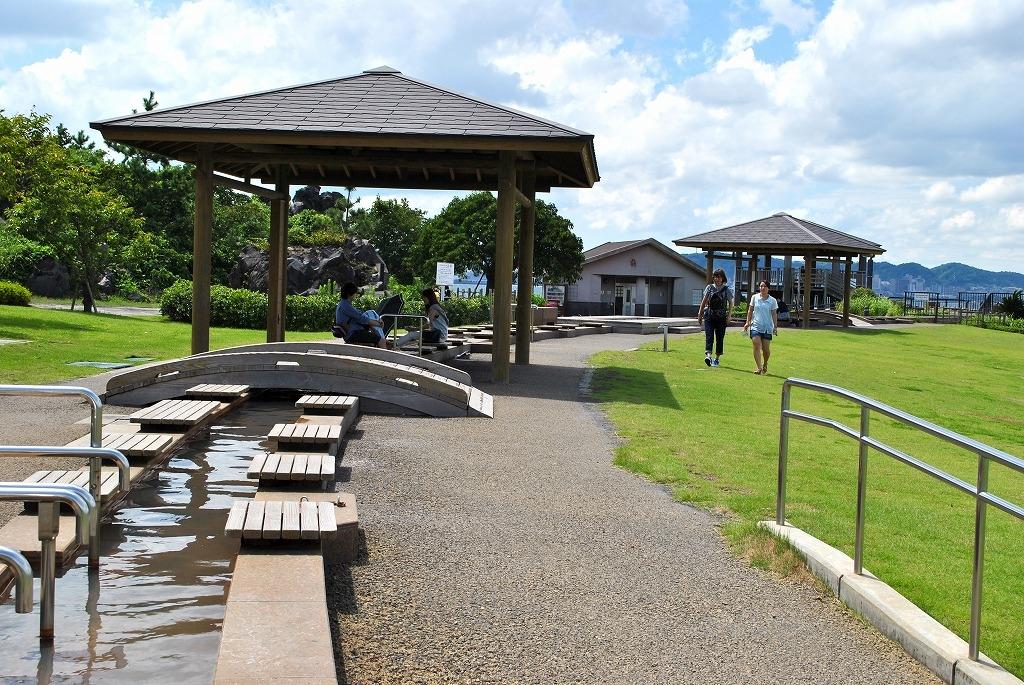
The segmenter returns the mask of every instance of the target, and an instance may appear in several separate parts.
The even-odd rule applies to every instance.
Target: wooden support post
[[[521,207],[520,217],[518,291],[516,325],[516,340],[515,363],[521,365],[529,365],[533,320],[532,302],[535,229],[535,170],[526,170],[520,174],[521,193],[530,202]]]
[[[852,256],[848,255],[845,260],[845,269],[843,275],[843,328],[849,327],[850,323],[850,283],[852,267]]]
[[[809,328],[810,322],[810,314],[814,276],[815,255],[805,255],[804,278],[802,279],[804,300],[803,307],[803,329]]]
[[[756,287],[757,281],[757,271],[758,255],[752,254],[749,262],[748,283],[749,290],[748,291],[749,297],[752,298],[757,291]]]
[[[269,247],[268,294],[267,330],[267,342],[284,342],[285,318],[287,237],[288,200],[275,199],[271,203],[271,218]],[[288,197],[289,187],[284,178],[284,170],[278,166],[277,173],[276,191]]]
[[[499,156],[494,295],[493,304],[492,373],[493,382],[506,384],[509,380],[510,337],[514,231],[515,189],[515,153],[511,151],[501,151]]]
[[[715,249],[713,248],[708,248],[706,255],[706,283],[712,283],[712,279]]]
[[[193,257],[193,295],[191,341],[191,352],[195,354],[208,351],[210,336],[210,302],[213,198],[213,172],[209,145],[201,145],[195,171],[195,195]]]
[[[785,255],[784,260],[783,283],[782,287],[783,291],[783,299],[789,304],[793,304],[793,283],[792,260],[792,255]]]

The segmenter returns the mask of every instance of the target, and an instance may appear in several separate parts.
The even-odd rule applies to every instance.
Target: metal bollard
[[[663,352],[668,352],[668,334],[669,324],[662,324],[658,326],[663,331]]]

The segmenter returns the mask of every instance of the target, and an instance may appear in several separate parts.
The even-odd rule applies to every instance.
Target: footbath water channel
[[[175,452],[159,471],[136,485],[115,511],[106,515],[101,528],[102,552],[99,573],[89,574],[85,553],[58,575],[56,585],[55,638],[51,646],[39,643],[38,578],[35,583],[36,608],[29,614],[15,614],[12,596],[0,601],[0,682],[48,684],[60,682],[176,684],[211,683],[216,665],[228,586],[240,542],[224,535],[224,524],[233,499],[253,496],[257,484],[245,477],[250,460],[262,452],[267,430],[276,423],[293,421],[296,413],[294,400],[251,401],[219,419],[209,430],[209,438],[197,437]]]

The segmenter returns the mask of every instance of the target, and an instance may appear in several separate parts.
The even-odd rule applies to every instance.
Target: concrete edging
[[[869,622],[884,635],[899,644],[912,656],[947,683],[954,685],[1024,685],[1022,681],[981,653],[979,661],[969,660],[967,643],[885,583],[865,570],[863,575],[854,574],[853,560],[847,555],[805,532],[790,525],[780,526],[774,521],[761,521],[758,525],[791,544],[803,556],[810,571],[827,585],[839,599]]]

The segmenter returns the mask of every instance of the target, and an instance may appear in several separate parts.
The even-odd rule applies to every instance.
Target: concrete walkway
[[[579,401],[578,389],[588,355],[605,348],[628,349],[653,337],[605,335],[535,343],[531,368],[512,368],[512,384],[497,386],[478,380],[489,377],[489,356],[464,364],[482,389],[495,395],[495,419],[423,419],[363,416],[341,464],[352,466],[352,482],[340,486],[357,494],[367,553],[358,565],[329,572],[329,595],[343,648],[337,659],[349,683],[939,683],[900,649],[858,621],[829,595],[748,567],[727,551],[713,515],[674,502],[664,489],[612,466],[614,437],[595,409]]]

